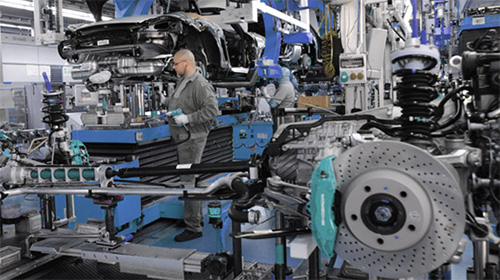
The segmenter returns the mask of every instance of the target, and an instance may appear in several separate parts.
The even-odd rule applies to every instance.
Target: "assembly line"
[[[0,279],[481,279],[500,279],[500,2],[491,0],[95,0],[0,0],[0,101]]]

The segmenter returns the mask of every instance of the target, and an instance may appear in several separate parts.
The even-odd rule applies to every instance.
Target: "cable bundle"
[[[325,22],[325,31],[321,38],[321,52],[323,63],[323,68],[324,72],[327,77],[334,77],[336,72],[334,64],[334,38],[338,38],[338,34],[334,30],[335,15],[328,4],[327,7],[326,12],[320,24],[318,30],[318,34],[321,27]]]

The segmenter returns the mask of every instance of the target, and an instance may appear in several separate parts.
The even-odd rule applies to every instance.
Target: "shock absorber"
[[[42,73],[46,85],[47,91],[42,93],[43,97],[42,101],[43,105],[41,111],[46,114],[42,119],[42,122],[47,123],[52,131],[61,130],[62,126],[69,118],[65,113],[65,109],[63,95],[63,91],[53,91],[51,85],[45,72]]]
[[[432,85],[438,80],[436,75],[424,70],[418,70],[402,69],[396,71],[394,74],[401,78],[401,82],[397,84],[396,88],[398,95],[399,105],[402,109],[401,124],[402,129],[401,140],[421,147],[425,147],[432,143],[431,138],[431,131],[433,124],[432,118],[436,107],[429,103],[437,96],[437,91]]]
[[[48,147],[51,152],[51,163],[59,162],[67,164],[71,164],[71,157],[69,153],[69,149],[70,139],[68,134],[64,127],[64,124],[69,118],[65,111],[63,95],[63,91],[54,91],[48,79],[47,75],[44,71],[42,74],[45,81],[47,91],[42,93],[43,97],[42,101],[43,105],[41,111],[46,115],[42,118],[42,122],[49,124],[50,133],[49,136]]]
[[[51,130],[61,130],[62,126],[69,118],[67,114],[65,114],[65,110],[63,96],[63,91],[58,91],[56,92],[42,92],[43,97],[42,104],[43,102],[42,112],[46,114],[42,119],[42,122],[47,123]]]
[[[402,129],[401,134],[401,140],[423,148],[432,145],[431,132],[433,125],[432,118],[436,108],[430,104],[431,100],[437,97],[437,91],[432,87],[438,77],[433,73],[437,73],[437,66],[440,57],[438,49],[434,46],[420,44],[417,31],[410,40],[408,39],[404,48],[396,50],[391,53],[391,60],[395,75],[401,78],[401,81],[397,84],[396,88],[398,95],[399,105],[402,109],[401,124]]]

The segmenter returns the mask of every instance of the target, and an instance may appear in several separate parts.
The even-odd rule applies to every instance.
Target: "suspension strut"
[[[437,92],[433,85],[437,79],[437,75],[424,70],[418,70],[402,69],[397,71],[393,74],[401,78],[401,82],[398,83],[396,87],[398,94],[399,105],[402,109],[401,123],[402,129],[401,140],[424,148],[432,144],[431,134],[431,130],[434,125],[432,118],[435,112],[436,107],[430,104],[431,100],[437,97]]]
[[[68,151],[67,145],[62,145],[63,143],[68,144],[67,132],[64,128],[64,124],[70,117],[65,113],[65,109],[63,91],[54,91],[45,72],[42,73],[47,91],[42,92],[43,98],[42,100],[43,106],[41,110],[45,115],[42,119],[43,122],[49,125],[50,131],[48,144],[50,149],[52,149],[52,158],[51,162],[54,163],[56,149],[62,157],[56,160],[67,164],[71,164],[71,157]]]
[[[42,119],[42,122],[47,123],[51,130],[59,130],[62,126],[69,118],[67,114],[65,114],[65,110],[63,96],[63,91],[58,91],[54,92],[42,92],[43,98],[42,102],[44,105],[42,108],[42,112],[46,114]]]

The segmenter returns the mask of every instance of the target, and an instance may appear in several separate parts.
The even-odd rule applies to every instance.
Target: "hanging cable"
[[[324,22],[325,33],[321,36],[321,52],[323,63],[323,68],[324,72],[327,77],[334,77],[336,72],[335,67],[333,63],[334,59],[334,38],[338,38],[338,34],[334,31],[335,13],[331,10],[330,5],[327,5],[326,11],[320,24],[318,28],[318,34],[320,34],[320,30]]]

